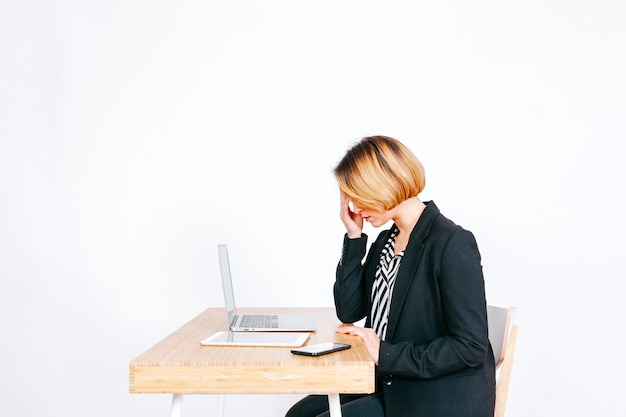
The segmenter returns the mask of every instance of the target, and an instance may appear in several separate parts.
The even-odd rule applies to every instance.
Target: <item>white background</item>
[[[168,416],[170,397],[128,394],[128,364],[135,357],[208,306],[222,307],[216,244],[228,242],[239,306],[331,306],[335,264],[339,256],[343,230],[338,217],[338,194],[331,171],[347,148],[364,135],[387,134],[403,140],[420,158],[428,171],[424,200],[433,199],[445,215],[476,234],[482,254],[489,303],[517,306],[520,335],[507,411],[508,417],[623,415],[625,310],[622,292],[626,199],[623,143],[626,136],[626,7],[623,1],[341,1],[36,1],[0,1],[0,334],[0,397],[4,416]],[[226,402],[227,416],[281,416],[298,396],[235,396]],[[185,398],[186,416],[210,415],[218,410],[216,397],[192,396]]]

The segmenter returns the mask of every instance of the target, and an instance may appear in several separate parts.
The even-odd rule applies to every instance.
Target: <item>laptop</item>
[[[289,331],[293,332],[310,331],[315,331],[316,327],[312,316],[308,315],[278,314],[237,314],[235,303],[227,246],[221,243],[218,247],[219,260],[221,272],[225,303],[230,331]]]

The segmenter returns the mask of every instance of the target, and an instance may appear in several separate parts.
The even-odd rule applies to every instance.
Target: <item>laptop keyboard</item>
[[[240,323],[240,327],[251,328],[278,328],[278,315],[264,315],[244,314]]]

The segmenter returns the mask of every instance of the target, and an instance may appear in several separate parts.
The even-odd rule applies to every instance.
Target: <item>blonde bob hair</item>
[[[356,206],[362,209],[367,209],[384,212],[393,208],[402,202],[419,194],[425,188],[425,174],[423,166],[416,156],[404,145],[396,139],[385,136],[372,136],[363,138],[350,149],[334,169],[334,173],[341,192]]]

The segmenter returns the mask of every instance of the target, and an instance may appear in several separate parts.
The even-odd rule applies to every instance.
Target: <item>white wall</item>
[[[423,161],[429,178],[423,198],[435,200],[444,214],[476,233],[482,255],[490,303],[517,306],[520,335],[507,416],[612,415],[623,409],[625,316],[619,282],[624,279],[625,175],[621,142],[625,139],[626,9],[622,1],[451,1],[445,2],[297,1],[40,1],[0,2],[0,359],[0,392],[3,414],[17,416],[167,416],[169,396],[128,394],[128,362],[208,306],[222,306],[215,245],[229,243],[239,305],[332,306],[331,289],[343,231],[337,216],[338,198],[331,170],[348,146],[366,134],[388,134],[405,141]],[[227,403],[228,416],[245,416],[254,408],[263,416],[281,416],[297,396],[239,396]],[[186,416],[210,415],[217,407],[215,397],[187,397]],[[273,296],[268,289],[281,286],[285,291]]]

